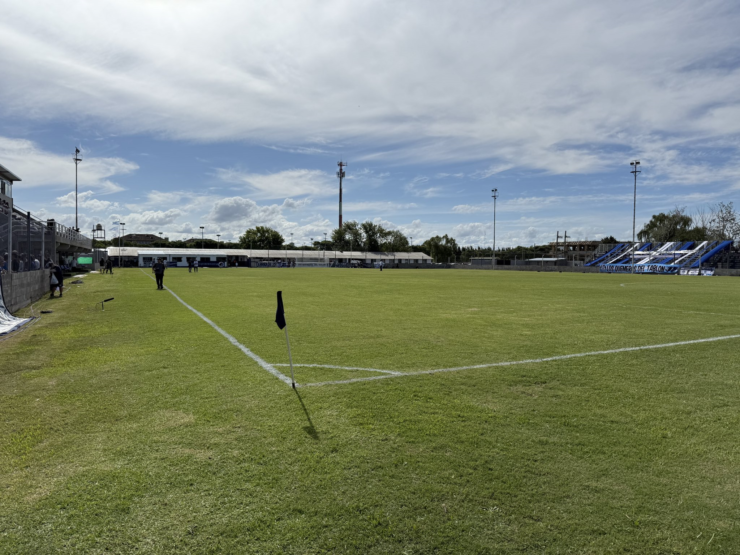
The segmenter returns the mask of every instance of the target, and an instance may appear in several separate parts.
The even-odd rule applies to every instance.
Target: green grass
[[[41,301],[35,308],[55,311],[0,344],[0,553],[740,553],[740,339],[521,365],[293,389],[266,372],[138,269],[87,277],[83,286],[70,286],[63,299]],[[510,272],[202,269],[198,274],[169,270],[164,284],[269,363],[287,363],[284,335],[274,324],[276,290],[283,290],[294,362],[372,368],[409,372],[740,334],[740,283],[736,279]],[[365,372],[298,367],[295,378],[302,384],[372,375]],[[93,303],[114,296],[103,313]]]

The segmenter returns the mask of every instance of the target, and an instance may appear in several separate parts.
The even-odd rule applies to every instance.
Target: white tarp
[[[30,319],[16,318],[7,310],[4,300],[1,283],[0,284],[0,335],[9,333],[17,329],[30,321]]]

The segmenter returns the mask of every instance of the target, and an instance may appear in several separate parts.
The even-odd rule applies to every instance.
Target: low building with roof
[[[157,258],[162,258],[172,267],[187,267],[190,261],[198,261],[201,267],[234,266],[248,266],[273,265],[281,263],[299,266],[373,265],[381,262],[388,266],[403,268],[409,268],[424,264],[432,264],[432,258],[422,252],[385,252],[294,250],[278,249],[223,249],[175,248],[107,247],[107,254],[117,266],[119,261],[124,266],[149,267]]]

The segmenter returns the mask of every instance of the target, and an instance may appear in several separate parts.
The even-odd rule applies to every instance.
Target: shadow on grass
[[[297,397],[306,416],[309,425],[302,427],[310,437],[315,440],[319,440],[319,434],[315,428],[309,413],[297,389],[293,389]]]

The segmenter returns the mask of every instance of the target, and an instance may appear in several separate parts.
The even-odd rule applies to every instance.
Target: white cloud
[[[86,191],[78,194],[77,197],[77,203],[79,208],[88,210],[90,212],[95,213],[99,213],[106,210],[115,209],[119,208],[118,203],[109,201],[104,201],[93,198],[94,192],[92,191]],[[58,206],[67,207],[75,207],[75,192],[71,192],[66,195],[57,198],[56,201]]]
[[[175,223],[177,219],[184,215],[183,211],[176,209],[172,209],[165,211],[146,211],[139,213],[132,213],[118,218],[126,222],[126,228],[135,233],[140,233],[149,232],[155,228],[159,228],[165,226]]]
[[[22,195],[25,189],[46,186],[57,187],[69,187],[74,185],[74,165],[72,161],[73,153],[66,156],[48,152],[29,140],[0,137],[0,158],[2,164],[19,176],[22,180],[15,191],[17,196]],[[122,187],[109,179],[116,176],[128,174],[138,169],[138,164],[119,158],[85,156],[86,152],[83,149],[83,159],[78,168],[78,179],[79,187],[92,187],[101,192],[111,193],[122,190]]]
[[[243,185],[259,198],[266,199],[307,195],[320,196],[327,196],[335,193],[333,182],[328,174],[319,170],[297,169],[268,174],[262,174],[248,173],[233,169],[224,169],[218,168],[216,176],[224,182]]]
[[[740,15],[732,1],[679,4],[665,0],[647,4],[634,0],[617,3],[515,3],[473,0],[460,5],[438,0],[412,0],[399,7],[397,3],[358,2],[341,4],[291,0],[234,4],[109,1],[98,3],[40,1],[6,4],[0,24],[0,70],[6,78],[0,91],[0,104],[6,114],[24,113],[39,120],[68,118],[71,106],[80,117],[106,122],[114,130],[201,141],[244,140],[299,152],[336,151],[361,145],[362,157],[422,161],[490,159],[489,176],[510,166],[541,169],[553,173],[588,172],[617,163],[606,147],[634,148],[637,137],[653,133],[666,137],[716,137],[740,134],[738,111],[737,31]],[[639,23],[624,17],[624,13],[639,13]],[[337,40],[336,29],[353,29]],[[177,24],[160,25],[174,17]]]
[[[208,216],[209,221],[216,223],[242,222],[250,226],[259,225],[269,225],[282,218],[282,213],[280,205],[261,206],[251,199],[240,197],[230,197],[216,201]]]

